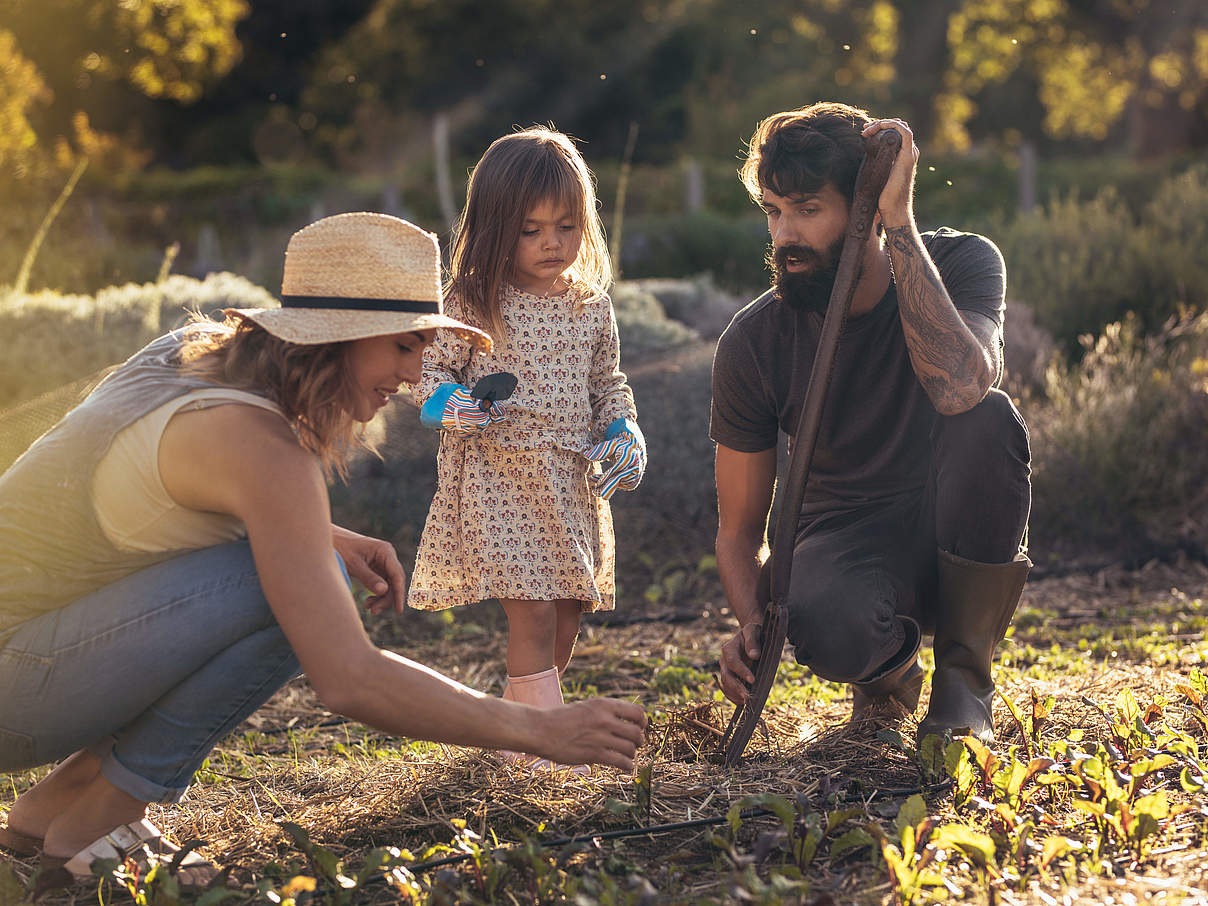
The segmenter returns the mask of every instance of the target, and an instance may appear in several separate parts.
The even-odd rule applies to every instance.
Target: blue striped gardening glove
[[[639,486],[647,464],[647,452],[643,435],[636,422],[626,418],[618,418],[611,423],[606,432],[604,441],[591,448],[584,456],[590,461],[606,463],[614,460],[594,482],[593,487],[596,494],[607,501],[616,489],[633,490]]]
[[[480,406],[481,401],[474,398],[465,386],[450,382],[441,384],[420,409],[420,423],[428,427],[449,431],[463,438],[480,431],[491,424],[505,420],[507,416],[501,404],[492,401],[485,410]]]

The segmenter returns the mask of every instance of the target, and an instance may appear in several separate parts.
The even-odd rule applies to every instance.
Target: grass
[[[848,692],[785,659],[764,718],[743,762],[730,773],[721,768],[716,745],[729,714],[714,681],[716,650],[731,628],[718,588],[701,599],[700,616],[677,623],[588,624],[567,677],[568,695],[614,694],[643,702],[653,720],[635,777],[604,769],[586,778],[537,776],[499,765],[479,752],[387,737],[324,712],[304,680],[291,684],[214,752],[181,806],[153,808],[151,817],[183,840],[202,839],[204,854],[233,869],[241,889],[197,903],[351,904],[422,903],[916,903],[958,899],[970,903],[1199,903],[1208,884],[1208,795],[1204,787],[1206,685],[1198,671],[1208,656],[1208,568],[1186,563],[1033,581],[999,659],[998,742],[992,751],[957,742],[944,751],[915,752],[912,722],[847,728]],[[399,650],[489,693],[498,694],[504,674],[501,618],[486,604],[449,622],[415,616],[370,627],[383,640],[410,637]],[[100,885],[100,902],[142,902],[177,903],[162,878],[132,880],[119,869]],[[536,841],[714,817],[718,824],[538,849]],[[0,863],[0,903],[17,902],[32,874],[32,861]],[[50,905],[99,902],[96,886],[42,897]],[[2,796],[9,801],[45,772],[10,775]],[[423,872],[408,867],[452,854],[466,860]]]

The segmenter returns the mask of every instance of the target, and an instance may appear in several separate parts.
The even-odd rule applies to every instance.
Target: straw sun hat
[[[443,314],[438,242],[436,236],[398,217],[375,213],[351,213],[322,218],[292,235],[286,251],[280,308],[236,310],[278,337],[295,344],[318,344],[447,327],[478,348],[489,351],[492,341],[488,334]]]

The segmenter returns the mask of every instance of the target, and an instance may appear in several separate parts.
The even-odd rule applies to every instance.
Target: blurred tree
[[[963,0],[947,22],[951,64],[936,109],[944,139],[957,148],[967,145],[979,103],[994,86],[1022,76],[1033,84],[1044,112],[1043,131],[1052,138],[1104,140],[1124,130],[1131,151],[1143,158],[1208,144],[1208,5],[1201,0]],[[1006,124],[1002,118],[979,126],[1001,130]]]
[[[488,5],[471,0],[378,0],[363,21],[318,57],[302,108],[317,118],[319,141],[338,152],[376,150],[386,158],[404,152],[398,143],[428,142],[428,136],[418,123],[440,109],[450,114],[452,128],[469,149],[513,123],[554,120],[562,127],[584,124],[603,97],[633,89],[622,84],[662,30],[642,16],[645,0],[618,0],[606,5],[590,0],[496,0]],[[623,142],[628,118],[615,126]],[[395,118],[397,135],[383,136]],[[385,138],[380,149],[374,149],[376,137]]]
[[[707,15],[691,25],[690,42],[696,50],[692,75],[685,85],[689,146],[714,155],[733,154],[752,133],[758,120],[775,112],[823,100],[839,100],[869,108],[878,113],[901,112],[894,92],[900,13],[890,0],[809,0],[772,0],[751,11],[725,2],[712,3]]]
[[[0,166],[29,158],[30,140],[64,164],[86,144],[94,154],[144,148],[169,165],[297,160],[308,152],[352,169],[391,173],[432,152],[431,122],[439,111],[448,121],[455,158],[473,158],[493,138],[515,125],[548,121],[586,140],[592,160],[619,159],[632,121],[640,123],[636,162],[667,165],[685,157],[726,159],[736,154],[760,117],[821,99],[839,99],[909,119],[923,143],[959,149],[980,140],[1097,144],[1127,136],[1133,152],[1144,156],[1208,144],[1208,8],[1204,0],[767,0],[757,5],[703,0],[275,0],[0,0],[0,152]]]
[[[28,166],[30,154],[37,141],[37,136],[29,119],[31,108],[40,103],[45,104],[52,97],[35,65],[20,53],[13,33],[0,28],[0,168]]]
[[[461,152],[470,156],[509,126],[548,120],[591,141],[593,153],[619,157],[632,120],[641,124],[638,160],[667,161],[690,149],[693,154],[731,156],[764,114],[826,97],[840,97],[858,103],[887,103],[892,99],[901,12],[891,0],[769,0],[752,9],[720,0],[617,0],[604,6],[593,0],[502,0],[486,5],[468,0],[377,0],[366,18],[320,55],[301,105],[319,121],[318,141],[338,154],[365,149],[389,132],[392,118],[400,124],[381,144],[380,154],[405,156],[404,146],[427,140],[418,115],[449,112]]]
[[[160,161],[179,168],[205,163],[221,164],[263,162],[257,151],[257,138],[264,151],[266,133],[275,130],[282,135],[292,134],[300,151],[305,145],[305,138],[319,124],[313,116],[300,116],[297,107],[322,47],[338,43],[346,32],[365,17],[374,0],[254,0],[249,14],[236,26],[236,36],[243,49],[241,60],[194,105],[187,108],[172,104],[156,104],[156,134],[150,141]]]
[[[895,99],[910,117],[909,123],[921,139],[931,141],[937,126],[935,98],[942,90],[944,73],[950,64],[947,23],[961,0],[898,0],[899,25],[894,84]]]
[[[241,54],[234,27],[250,10],[245,0],[6,0],[3,26],[15,39],[17,52],[36,68],[32,75],[41,80],[51,98],[44,108],[26,118],[26,127],[33,130],[40,146],[46,150],[56,144],[60,159],[79,152],[84,144],[103,142],[104,133],[122,132],[129,136],[131,145],[137,145],[138,115],[147,99],[166,99],[181,105],[196,102],[210,83],[231,69]]]

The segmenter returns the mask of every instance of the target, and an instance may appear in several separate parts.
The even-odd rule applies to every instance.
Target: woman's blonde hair
[[[347,361],[348,342],[301,345],[282,340],[238,312],[228,311],[221,323],[196,313],[186,328],[180,356],[185,372],[223,385],[264,395],[278,405],[293,426],[303,447],[318,456],[328,478],[334,473],[346,479],[348,456],[357,448],[373,450],[348,408],[353,384]]]
[[[535,206],[548,201],[558,208],[569,207],[582,231],[582,241],[577,259],[569,270],[576,284],[599,299],[612,283],[612,267],[597,206],[594,175],[569,137],[550,128],[534,127],[498,138],[489,147],[471,173],[465,205],[456,223],[451,256],[451,275],[444,292],[457,294],[467,317],[500,341],[507,332],[498,298],[503,283],[507,278],[525,219]]]

